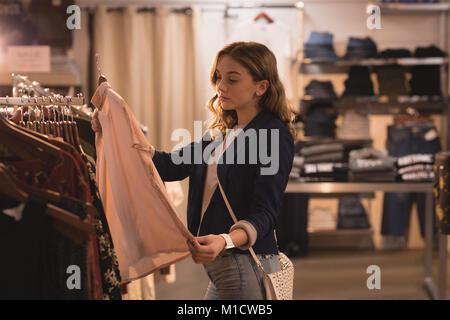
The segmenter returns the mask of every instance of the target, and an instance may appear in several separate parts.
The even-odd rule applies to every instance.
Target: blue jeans
[[[382,235],[398,236],[404,236],[406,228],[408,224],[411,208],[414,201],[417,203],[417,207],[421,233],[424,238],[425,218],[425,193],[385,193],[383,207],[382,227],[381,232]],[[426,139],[431,136],[426,134],[432,130],[436,130],[435,125],[423,123],[424,124],[404,125],[392,125],[388,127],[388,140],[387,145],[390,155],[399,157],[417,153],[429,153],[434,154],[440,151],[440,145],[439,138]],[[433,214],[433,233],[437,234],[436,219],[435,214]]]
[[[210,280],[204,299],[207,300],[265,300],[265,289],[264,289],[262,272],[256,264],[250,254],[227,253],[222,256],[218,256],[212,263],[204,264],[204,267]],[[270,273],[280,271],[281,267],[279,262],[278,255],[269,254],[271,255],[257,255],[266,273]]]
[[[305,45],[305,58],[309,58],[321,60],[337,60],[338,58],[334,50],[333,45],[333,34],[326,32],[323,33],[312,31]]]

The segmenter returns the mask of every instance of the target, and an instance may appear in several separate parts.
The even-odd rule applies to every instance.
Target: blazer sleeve
[[[154,154],[152,158],[154,164],[160,176],[163,181],[180,181],[192,175],[194,164],[200,164],[203,160],[203,141],[210,141],[210,134],[206,133],[201,140],[192,142],[185,146],[170,153],[154,150]]]
[[[182,180],[189,176],[192,171],[192,167],[193,163],[190,156],[194,150],[194,146],[195,142],[194,142],[170,153],[155,150],[152,160],[160,176],[163,181],[175,181]],[[172,160],[177,157],[180,159],[183,159],[188,154],[189,160],[179,163]]]
[[[253,225],[257,232],[257,240],[264,238],[269,232],[273,232],[276,224],[278,213],[280,212],[286,187],[288,182],[290,172],[292,168],[294,153],[294,143],[292,135],[287,128],[279,129],[279,137],[278,150],[271,150],[269,141],[267,147],[271,156],[273,152],[278,152],[279,156],[279,164],[278,171],[272,175],[265,175],[261,174],[261,168],[268,167],[271,165],[259,165],[259,170],[257,170],[257,176],[254,183],[254,189],[251,199],[251,203],[249,215],[244,218]]]

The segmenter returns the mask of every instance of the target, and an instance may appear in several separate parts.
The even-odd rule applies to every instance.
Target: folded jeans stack
[[[410,57],[412,56],[411,51],[405,48],[391,49],[393,48],[389,49],[386,49],[380,52],[379,57],[380,58],[386,59],[391,58],[403,58]]]
[[[411,78],[410,83],[411,91],[411,95],[428,96],[441,96],[441,80],[440,65],[420,65],[414,66],[411,70]],[[445,57],[446,53],[434,46],[428,47],[417,47],[413,56],[421,58],[432,57]]]
[[[434,163],[434,154],[412,154],[397,158],[398,174],[402,181],[432,181],[434,177],[434,173],[433,169]]]
[[[336,100],[337,96],[334,90],[333,84],[329,81],[324,81],[312,80],[305,88],[305,95],[310,96],[314,99],[327,100]]]
[[[370,124],[368,116],[357,111],[353,110],[349,110],[344,113],[341,125],[336,131],[336,135],[338,139],[368,140],[370,139]]]
[[[304,158],[304,162],[302,172],[302,177],[307,181],[346,181],[348,173],[348,164],[344,162],[345,160],[345,150],[343,145],[339,143],[324,143],[326,144],[321,144],[304,147],[301,151],[301,153]]]
[[[304,132],[305,136],[324,137],[335,138],[335,127],[336,129],[335,121],[337,117],[337,113],[332,103],[327,103],[317,102],[319,103],[314,103],[309,106],[304,120]]]
[[[354,181],[369,181],[373,182],[378,181],[396,181],[397,174],[396,171],[396,158],[379,151],[372,148],[365,148],[358,150],[354,150],[349,153],[349,180]]]
[[[365,229],[370,228],[370,223],[366,211],[360,201],[359,196],[351,196],[340,198],[338,208],[338,216],[337,229]]]
[[[407,81],[405,69],[401,66],[380,66],[375,68],[375,72],[377,76],[379,89],[379,94],[382,96],[395,97],[404,95],[408,95],[408,90],[406,86]]]
[[[375,43],[372,39],[368,37],[364,38],[360,38],[350,37],[347,45],[347,49],[346,53],[344,57],[346,59],[359,59],[372,58],[376,58],[378,54],[377,47]]]
[[[333,46],[333,34],[326,32],[323,33],[312,31],[305,45],[305,58],[317,60],[337,60],[338,57],[335,52]]]
[[[374,96],[374,92],[373,85],[370,74],[369,68],[364,66],[352,66],[349,71],[349,75],[345,83],[345,90],[342,97],[353,96]]]

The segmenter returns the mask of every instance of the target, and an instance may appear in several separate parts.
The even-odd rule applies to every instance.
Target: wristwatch
[[[225,234],[220,234],[220,236],[221,236],[225,239],[226,243],[225,250],[231,249],[236,247],[235,246],[232,241],[231,237],[227,234],[223,233]]]

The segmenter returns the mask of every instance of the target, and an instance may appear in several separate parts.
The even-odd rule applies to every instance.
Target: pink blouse
[[[163,183],[152,161],[152,150],[127,104],[111,87],[107,82],[103,82],[97,89],[91,101],[98,110],[98,118],[102,128],[102,132],[97,132],[96,137],[97,159],[97,181],[102,202],[104,207],[116,253],[123,282],[128,282],[145,276],[160,268],[170,265],[191,255],[185,239],[193,239],[192,235],[178,217],[175,209],[169,198]]]

